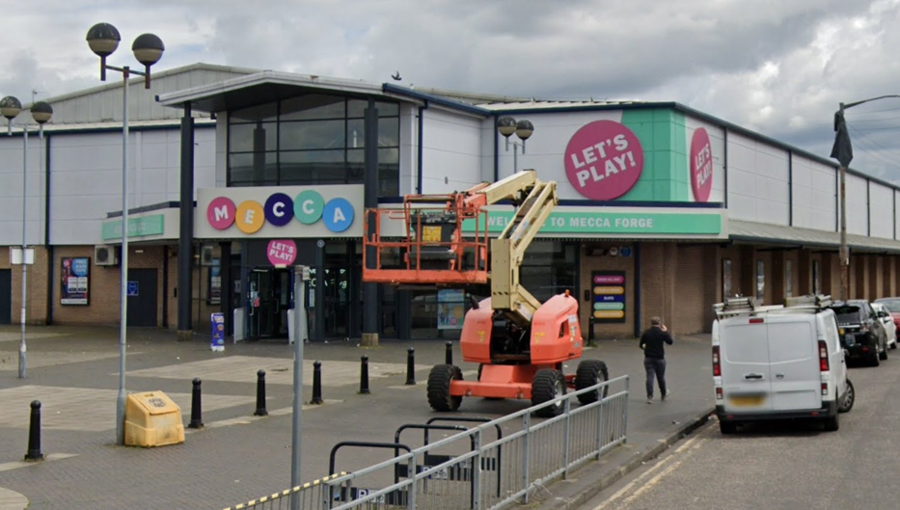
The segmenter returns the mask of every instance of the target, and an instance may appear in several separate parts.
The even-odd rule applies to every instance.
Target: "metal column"
[[[365,160],[364,207],[367,211],[378,206],[378,112],[373,98],[369,98],[364,120],[365,132]],[[378,288],[378,284],[371,283],[363,283],[363,323],[361,343],[364,346],[373,346],[378,345],[378,319],[380,306]],[[376,252],[374,247],[368,246],[366,256],[367,264],[375,264],[376,258]],[[368,222],[368,231],[363,234],[370,238],[375,234],[375,218],[370,218]]]
[[[177,327],[179,340],[190,340],[192,327],[191,311],[192,307],[192,285],[193,239],[194,235],[193,224],[194,156],[194,126],[191,107],[191,103],[184,103],[181,131],[180,206],[179,210],[180,220],[180,227],[178,257],[178,302]]]

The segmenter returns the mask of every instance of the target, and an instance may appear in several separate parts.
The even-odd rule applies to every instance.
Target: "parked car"
[[[734,298],[716,306],[717,318],[712,327],[712,356],[716,409],[721,431],[725,435],[735,432],[737,425],[753,421],[804,418],[821,420],[826,431],[839,430],[838,413],[849,411],[855,399],[853,384],[847,378],[847,369],[835,312],[817,298],[812,306],[780,306],[758,307],[754,303],[742,308],[738,301],[745,298]]]
[[[832,304],[831,308],[836,315],[838,327],[850,360],[863,360],[874,366],[878,366],[881,360],[887,360],[886,334],[883,326],[877,317],[869,302],[864,300],[849,300],[845,302],[838,301]]]
[[[886,297],[875,300],[875,302],[881,304],[886,307],[892,317],[897,330],[897,335],[900,335],[900,297]],[[894,347],[895,349],[898,343],[895,340]]]
[[[884,328],[886,334],[887,344],[890,349],[897,349],[897,333],[898,329],[894,320],[887,308],[882,303],[874,302],[871,304]]]

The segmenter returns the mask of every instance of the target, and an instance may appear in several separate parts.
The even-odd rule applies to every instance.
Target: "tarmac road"
[[[722,436],[715,419],[675,446],[669,453],[643,466],[579,507],[583,510],[703,509],[736,510],[740,509],[793,510],[800,508],[830,510],[865,509],[900,509],[900,434],[897,429],[900,420],[900,351],[891,351],[890,359],[877,368],[853,368],[848,372],[857,392],[856,406],[848,413],[841,415],[840,430],[832,433],[822,432],[816,423],[772,423],[747,427],[734,435]]]

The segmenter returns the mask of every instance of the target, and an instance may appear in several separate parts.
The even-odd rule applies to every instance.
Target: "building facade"
[[[155,76],[157,98],[141,110],[132,139],[129,245],[129,324],[206,331],[213,311],[225,314],[227,331],[237,339],[288,338],[293,306],[291,263],[312,267],[306,303],[311,341],[360,337],[366,332],[393,338],[458,339],[468,295],[488,296],[486,286],[458,290],[396,287],[362,282],[363,218],[366,207],[398,207],[404,195],[457,192],[483,181],[496,181],[524,168],[535,169],[541,180],[557,182],[560,202],[529,250],[520,272],[523,285],[541,301],[567,290],[580,298],[582,327],[596,338],[635,336],[658,314],[677,334],[710,330],[713,305],[727,295],[752,295],[773,304],[788,296],[819,292],[838,295],[839,199],[837,164],[676,103],[529,101],[274,72],[255,72],[199,65]],[[60,323],[115,323],[118,319],[116,248],[121,238],[121,135],[92,115],[103,106],[62,108],[65,101],[114,103],[116,90],[106,88],[49,101],[71,115],[51,121],[42,148],[29,153],[28,245],[39,246],[29,281],[29,321]],[[850,296],[872,299],[900,293],[897,187],[851,169],[847,183],[848,240],[852,250]],[[0,245],[21,245],[21,135],[0,140],[0,179],[4,179]],[[4,249],[0,253],[0,322],[15,322],[20,280]],[[535,127],[524,152],[497,132],[498,118],[528,119]],[[495,205],[489,210],[487,232],[497,234],[512,215],[511,206]],[[287,260],[278,258],[280,242],[296,247]],[[195,120],[189,130],[178,124],[185,111]],[[180,191],[190,182],[190,201]]]

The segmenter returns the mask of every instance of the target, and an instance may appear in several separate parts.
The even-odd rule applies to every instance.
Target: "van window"
[[[858,323],[864,321],[860,308],[856,306],[841,306],[835,307],[833,309],[837,317],[837,322],[841,324]]]

